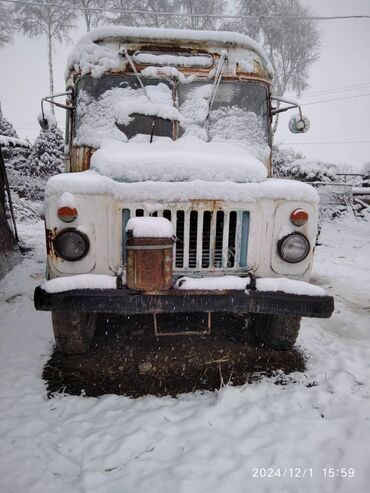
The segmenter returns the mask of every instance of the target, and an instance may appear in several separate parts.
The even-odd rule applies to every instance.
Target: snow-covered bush
[[[280,149],[276,147],[273,150],[273,175],[276,177],[288,178],[306,182],[330,182],[334,181],[337,173],[337,168],[335,165],[321,161],[309,158],[305,158],[302,154],[298,153],[292,149]]]
[[[55,123],[50,128],[41,130],[39,135],[35,141],[29,158],[29,165],[30,175],[34,177],[41,177],[45,179],[62,171],[63,167],[64,147],[63,137],[62,133]]]
[[[285,178],[291,175],[291,169],[293,165],[297,160],[304,159],[304,156],[290,148],[284,149],[274,146],[272,154],[272,161],[273,173],[274,177]]]
[[[17,172],[16,169],[11,167],[11,162],[7,164],[7,172],[10,185],[12,191],[16,193],[21,199],[26,199],[32,201],[42,201],[44,197],[44,193],[46,184],[46,180],[39,177],[32,177],[28,175],[21,172]]]

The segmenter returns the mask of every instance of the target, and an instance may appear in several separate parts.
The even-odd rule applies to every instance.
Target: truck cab
[[[72,354],[87,351],[94,334],[96,317],[98,313],[153,314],[155,336],[161,336],[157,318],[162,313],[180,314],[205,313],[208,317],[207,334],[211,329],[212,313],[238,313],[246,319],[244,330],[250,341],[275,349],[291,349],[296,340],[302,316],[329,317],[333,310],[333,299],[319,287],[309,284],[318,226],[318,195],[312,187],[302,183],[272,178],[271,150],[272,146],[271,122],[276,111],[272,94],[273,69],[261,47],[249,37],[236,33],[117,27],[97,30],[86,35],[74,48],[68,59],[66,74],[67,103],[66,148],[66,173],[50,178],[46,189],[45,210],[47,253],[47,281],[35,291],[35,308],[52,312],[55,337],[61,351]],[[145,286],[133,286],[126,276],[132,251],[130,221],[135,218],[151,218],[152,239],[164,219],[172,228],[173,236],[167,260],[155,267],[155,241],[147,244],[146,261],[135,263],[136,275],[171,263],[171,281],[166,290],[147,279]],[[293,131],[302,131],[308,122],[300,114],[292,119]]]

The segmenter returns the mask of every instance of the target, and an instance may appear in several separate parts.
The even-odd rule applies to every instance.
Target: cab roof
[[[157,48],[177,47],[190,50],[198,51],[202,50],[206,53],[220,53],[224,48],[232,53],[235,62],[256,61],[268,79],[273,77],[273,71],[270,61],[261,46],[255,41],[249,37],[240,33],[224,31],[208,31],[136,27],[117,26],[101,28],[90,32],[83,36],[72,50],[67,62],[66,79],[72,71],[79,72],[83,75],[90,72],[93,76],[98,77],[108,70],[119,70],[121,65],[118,50],[113,47],[125,45],[137,48],[141,46]]]

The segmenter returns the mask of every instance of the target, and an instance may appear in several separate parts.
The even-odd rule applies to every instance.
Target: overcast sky
[[[311,129],[307,134],[296,136],[287,130],[290,113],[282,115],[275,142],[284,145],[290,144],[307,156],[339,164],[347,164],[361,170],[363,162],[370,162],[370,19],[365,20],[344,20],[320,21],[319,26],[322,33],[322,45],[320,57],[310,71],[310,87],[300,98],[300,103],[314,103],[329,99],[348,98],[339,100],[304,106],[304,112],[311,120]],[[40,111],[40,99],[48,93],[48,76],[46,43],[43,39],[33,40],[15,35],[14,42],[0,50],[0,99],[4,114],[14,125],[20,137],[33,139],[38,135],[39,129],[36,119]],[[304,0],[317,15],[323,16],[365,14],[370,15],[370,0]],[[54,55],[55,92],[64,91],[64,69],[67,55],[71,47],[56,45]],[[62,128],[64,124],[63,110],[58,110],[57,116]],[[75,42],[84,32],[80,29],[72,33],[72,37]]]

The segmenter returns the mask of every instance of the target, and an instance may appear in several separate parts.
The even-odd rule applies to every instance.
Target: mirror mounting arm
[[[298,108],[299,114],[302,119],[303,119],[301,106],[297,103],[292,101],[281,98],[276,96],[272,96],[271,99],[277,101],[289,104],[289,106],[282,108],[276,109],[272,109],[271,111],[271,115],[273,116],[279,113],[281,113],[289,110],[294,108]]]
[[[45,102],[47,102],[61,108],[69,110],[74,109],[75,109],[75,106],[66,104],[59,103],[53,100],[57,97],[67,96],[71,96],[73,95],[72,91],[66,91],[66,92],[54,94],[45,97],[41,99],[41,109],[42,117],[45,118],[43,103]]]

